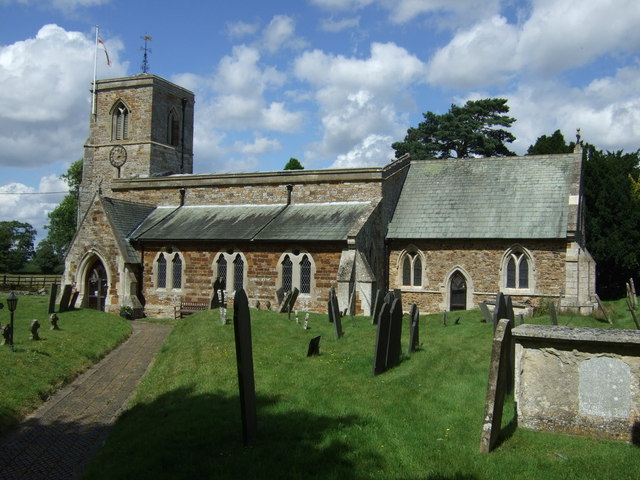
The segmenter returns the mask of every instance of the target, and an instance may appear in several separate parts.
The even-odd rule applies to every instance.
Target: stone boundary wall
[[[515,344],[515,398],[517,403],[518,425],[525,428],[611,439],[640,444],[640,331],[536,325],[525,324],[517,327],[512,331]]]

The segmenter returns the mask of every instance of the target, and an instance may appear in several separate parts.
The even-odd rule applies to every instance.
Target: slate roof
[[[123,256],[126,263],[139,263],[140,259],[136,251],[127,240],[128,237],[131,233],[156,207],[152,206],[125,201],[102,197],[102,204],[105,210],[108,220],[114,231]]]
[[[400,197],[386,236],[391,239],[539,238],[566,238],[569,209],[570,186],[573,160],[572,156],[539,157],[541,156],[523,157],[429,160],[412,162]]]
[[[368,217],[373,208],[369,202],[344,202],[340,203],[304,204],[287,205],[283,204],[269,205],[224,205],[165,207],[157,207],[132,234],[131,239],[143,241],[173,241],[186,240],[195,241],[284,240],[291,241],[346,240],[348,235],[360,219]]]

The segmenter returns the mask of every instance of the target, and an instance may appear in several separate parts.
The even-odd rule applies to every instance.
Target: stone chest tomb
[[[583,435],[639,443],[640,427],[640,331],[533,325],[519,325],[512,331],[515,344],[516,385],[515,392],[519,425],[525,428]]]

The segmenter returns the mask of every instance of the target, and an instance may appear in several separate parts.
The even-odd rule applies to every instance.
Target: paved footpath
[[[0,440],[0,480],[70,479],[78,477],[103,444],[112,426],[131,398],[140,380],[147,370],[171,328],[167,325],[142,322],[132,322],[133,332],[129,339],[70,384],[51,397],[42,407],[26,418],[16,430]]]

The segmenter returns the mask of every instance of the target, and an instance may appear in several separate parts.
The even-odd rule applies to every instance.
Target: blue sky
[[[59,179],[71,161],[81,158],[87,134],[96,24],[113,62],[109,68],[99,51],[98,79],[141,73],[143,35],[152,36],[149,72],[189,88],[196,94],[195,173],[280,170],[290,157],[297,157],[307,169],[384,165],[394,156],[390,144],[403,138],[407,128],[418,124],[426,110],[444,114],[454,102],[497,96],[507,98],[516,122],[511,130],[518,139],[510,148],[521,154],[540,136],[561,129],[569,141],[580,127],[584,140],[602,149],[634,151],[640,148],[640,2],[634,0],[398,0],[194,1],[76,0],[0,0],[0,162],[3,174],[0,183],[0,220],[29,221],[43,236],[47,213],[59,202],[66,187]]]

